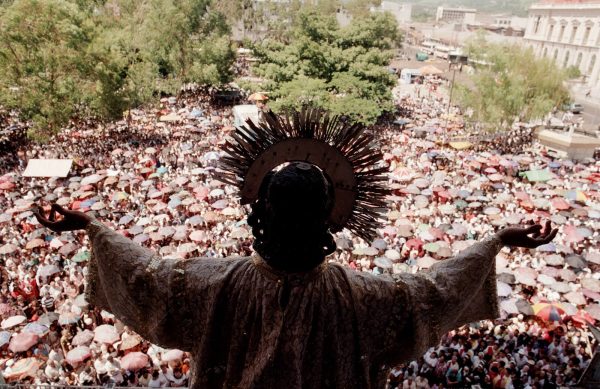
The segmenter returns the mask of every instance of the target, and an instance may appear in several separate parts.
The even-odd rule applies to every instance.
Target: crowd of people
[[[85,232],[55,234],[39,225],[31,212],[31,205],[56,202],[71,209],[93,212],[98,219],[139,244],[152,248],[163,257],[191,258],[197,256],[220,257],[251,254],[251,235],[233,188],[210,177],[220,156],[219,149],[233,127],[232,107],[216,107],[208,91],[189,91],[178,97],[164,98],[157,109],[132,110],[123,121],[103,126],[90,122],[78,123],[56,135],[47,145],[25,144],[10,155],[0,154],[0,261],[2,266],[0,368],[7,382],[61,385],[186,386],[189,373],[189,355],[178,350],[165,350],[140,338],[108,312],[98,310],[86,303],[84,294],[89,246]],[[390,375],[389,388],[469,387],[494,388],[547,388],[575,383],[591,360],[595,344],[586,324],[600,320],[599,162],[554,160],[526,134],[514,148],[495,151],[496,144],[489,141],[484,151],[478,144],[455,148],[439,140],[465,133],[461,113],[454,107],[448,116],[446,97],[424,81],[418,94],[396,91],[397,104],[403,108],[402,126],[381,123],[376,128],[389,172],[389,185],[394,190],[379,238],[367,243],[341,231],[335,239],[339,250],[329,258],[357,270],[382,274],[422,271],[502,227],[550,218],[561,230],[554,243],[534,250],[502,250],[497,259],[498,291],[502,317],[493,322],[474,323],[450,333],[420,359],[394,368]],[[29,159],[73,159],[69,176],[62,178],[26,178],[21,175]]]

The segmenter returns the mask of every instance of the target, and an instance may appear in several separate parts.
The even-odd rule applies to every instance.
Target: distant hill
[[[413,9],[415,14],[418,14],[422,12],[435,15],[435,10],[438,6],[459,7],[474,8],[481,12],[494,13],[510,13],[519,16],[526,16],[530,5],[538,1],[539,0],[411,0],[410,2],[414,4]]]

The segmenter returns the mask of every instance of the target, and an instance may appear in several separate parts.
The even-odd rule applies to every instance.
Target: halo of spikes
[[[237,187],[243,192],[251,166],[270,148],[280,142],[298,139],[310,139],[322,142],[336,149],[351,166],[354,185],[350,189],[354,194],[354,202],[344,218],[344,224],[331,229],[335,232],[345,227],[368,242],[376,237],[376,230],[381,224],[381,217],[386,205],[385,197],[390,191],[385,187],[387,167],[377,165],[382,159],[382,154],[375,142],[373,134],[369,133],[364,125],[343,121],[339,116],[330,115],[321,109],[313,108],[306,108],[279,116],[271,111],[264,113],[259,123],[254,123],[249,118],[243,126],[237,126],[223,148],[225,155],[220,159],[215,178]],[[283,155],[284,162],[292,162],[298,159]],[[261,185],[264,175],[260,180],[256,185]],[[329,177],[333,182],[337,177]],[[325,171],[323,167],[313,163]],[[334,197],[334,210],[336,206]]]

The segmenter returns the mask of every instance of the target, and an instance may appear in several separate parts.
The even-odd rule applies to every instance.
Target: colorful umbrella
[[[581,202],[585,202],[587,199],[587,197],[584,192],[583,192],[579,190],[574,190],[566,192],[565,197],[565,198],[569,200]]]
[[[560,321],[562,316],[565,312],[562,306],[558,303],[539,302],[533,305],[532,308],[535,315],[546,321]]]
[[[12,333],[8,331],[4,331],[0,332],[0,348],[9,343]]]
[[[45,335],[49,332],[49,328],[46,326],[36,322],[31,322],[33,323],[29,323],[22,329],[24,330],[21,331],[35,334],[41,337]]]
[[[4,378],[9,381],[18,381],[23,379],[27,377],[34,377],[39,368],[42,364],[44,363],[36,358],[32,357],[18,360],[11,368],[9,373],[4,372]]]

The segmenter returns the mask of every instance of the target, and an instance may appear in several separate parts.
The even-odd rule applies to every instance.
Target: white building
[[[524,38],[525,44],[533,48],[534,52],[539,56],[553,59],[561,67],[576,66],[585,77],[585,88],[595,97],[600,97],[600,0],[546,0],[532,5],[529,10],[528,23]]]
[[[492,27],[504,28],[521,29],[525,29],[528,23],[528,19],[523,17],[519,17],[510,15],[495,15]]]
[[[475,20],[476,13],[476,9],[464,8],[450,8],[439,6],[436,13],[436,22],[446,22],[460,24],[474,24]]]
[[[385,0],[381,2],[380,6],[371,8],[371,12],[388,12],[392,14],[396,19],[399,25],[411,22],[412,10],[412,4],[405,3],[401,3],[394,1]]]

